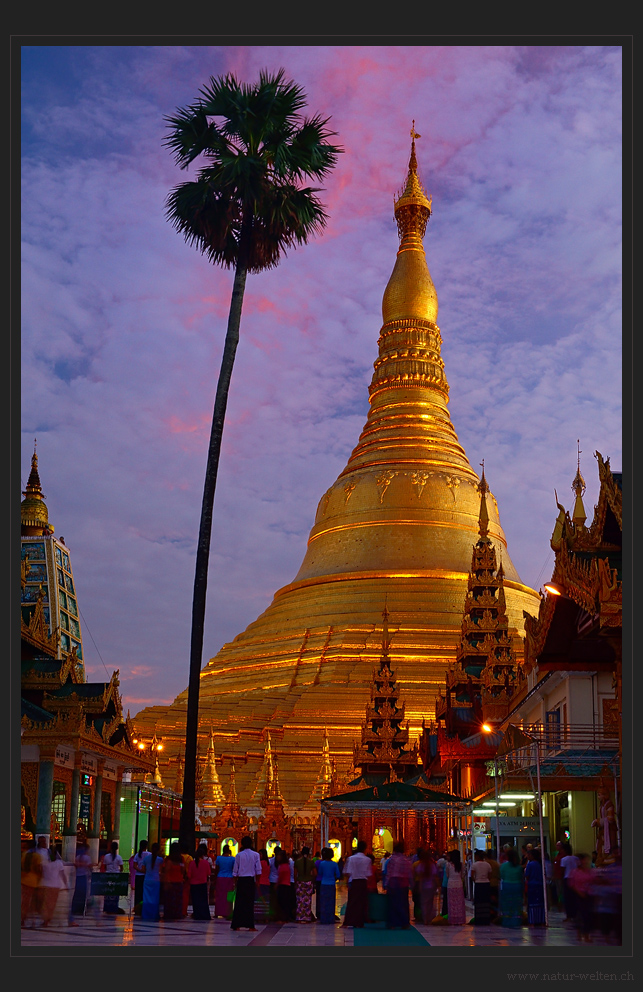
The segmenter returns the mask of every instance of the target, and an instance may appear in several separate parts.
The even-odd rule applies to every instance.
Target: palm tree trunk
[[[222,360],[216,392],[206,470],[197,550],[193,598],[190,662],[187,709],[183,796],[179,832],[179,841],[188,845],[191,854],[195,849],[195,802],[200,675],[202,660],[208,569],[212,524],[212,515],[222,436],[230,383],[238,341],[247,270],[245,254],[240,243],[239,260],[236,267]]]

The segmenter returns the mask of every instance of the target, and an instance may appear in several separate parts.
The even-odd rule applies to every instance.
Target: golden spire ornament
[[[577,472],[575,476],[571,487],[576,496],[572,518],[574,525],[578,528],[583,528],[587,518],[582,498],[586,489],[585,481],[580,471],[580,456],[581,452],[579,439],[577,439],[577,447],[578,451],[577,458]]]

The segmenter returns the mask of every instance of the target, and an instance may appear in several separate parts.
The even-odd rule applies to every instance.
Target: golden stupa
[[[413,129],[407,180],[393,207],[401,241],[396,262],[383,296],[379,351],[369,392],[370,409],[364,429],[344,471],[320,499],[301,569],[291,583],[277,591],[269,608],[209,662],[201,672],[199,749],[205,758],[211,726],[222,763],[218,769],[225,789],[232,757],[240,802],[250,813],[263,765],[266,730],[270,733],[286,808],[293,812],[309,806],[322,762],[325,730],[339,783],[351,773],[354,743],[359,740],[373,672],[380,655],[384,604],[389,612],[390,650],[412,738],[418,735],[423,719],[433,719],[435,699],[459,640],[473,546],[478,538],[479,480],[459,442],[448,412],[448,386],[440,353],[437,294],[427,266],[423,240],[432,204],[418,177],[415,142],[418,136]],[[491,494],[488,531],[504,568],[507,612],[518,658],[522,657],[523,610],[538,612],[539,594],[522,584],[508,553],[495,498]],[[169,706],[146,707],[133,720],[139,732],[154,732],[164,740],[166,758],[174,757],[184,745],[187,689]],[[163,774],[169,781],[176,761]]]

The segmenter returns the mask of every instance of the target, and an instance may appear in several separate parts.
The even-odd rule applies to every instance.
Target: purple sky
[[[343,469],[367,416],[367,394],[381,321],[381,298],[398,250],[392,198],[405,179],[414,117],[420,175],[434,202],[424,248],[437,291],[452,420],[474,469],[483,458],[513,559],[523,581],[537,588],[552,574],[549,541],[556,514],[553,489],[570,510],[579,437],[589,519],[597,496],[596,448],[621,470],[621,49],[616,47],[311,47],[33,47],[23,49],[22,364],[22,479],[26,485],[35,436],[50,519],[72,551],[89,679],[104,679],[118,667],[124,703],[133,715],[145,705],[171,701],[187,684],[193,570],[208,434],[233,276],[207,263],[164,219],[164,201],[169,189],[186,178],[163,147],[164,116],[194,100],[210,76],[232,70],[247,82],[281,66],[306,90],[310,112],[330,116],[344,153],[322,196],[331,217],[325,234],[289,255],[277,269],[248,279],[215,504],[204,662],[259,615],[299,568],[319,498]]]

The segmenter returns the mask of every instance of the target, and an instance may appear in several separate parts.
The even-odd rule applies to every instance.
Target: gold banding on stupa
[[[423,240],[432,204],[418,177],[414,128],[408,174],[394,207],[401,245],[384,294],[378,356],[369,392],[370,409],[366,424],[343,472],[320,499],[302,566],[292,583],[278,590],[269,608],[210,661],[201,673],[199,748],[205,757],[211,726],[222,763],[218,771],[225,791],[233,756],[239,802],[250,811],[263,764],[266,730],[270,733],[286,807],[295,812],[310,801],[319,774],[325,730],[339,784],[349,776],[382,640],[382,612],[386,600],[390,619],[390,652],[412,737],[417,736],[423,719],[433,719],[436,695],[455,656],[461,627],[473,546],[478,539],[479,479],[459,442],[448,412],[448,385],[440,352],[437,294],[427,266]],[[540,596],[521,582],[509,555],[495,499],[490,493],[488,533],[503,562],[507,612],[510,628],[523,634],[523,611],[537,612]],[[138,730],[162,734],[168,759],[184,747],[187,689],[171,705],[146,708],[133,720]],[[516,655],[522,657],[522,641],[514,636]],[[172,764],[163,775],[170,785]]]

